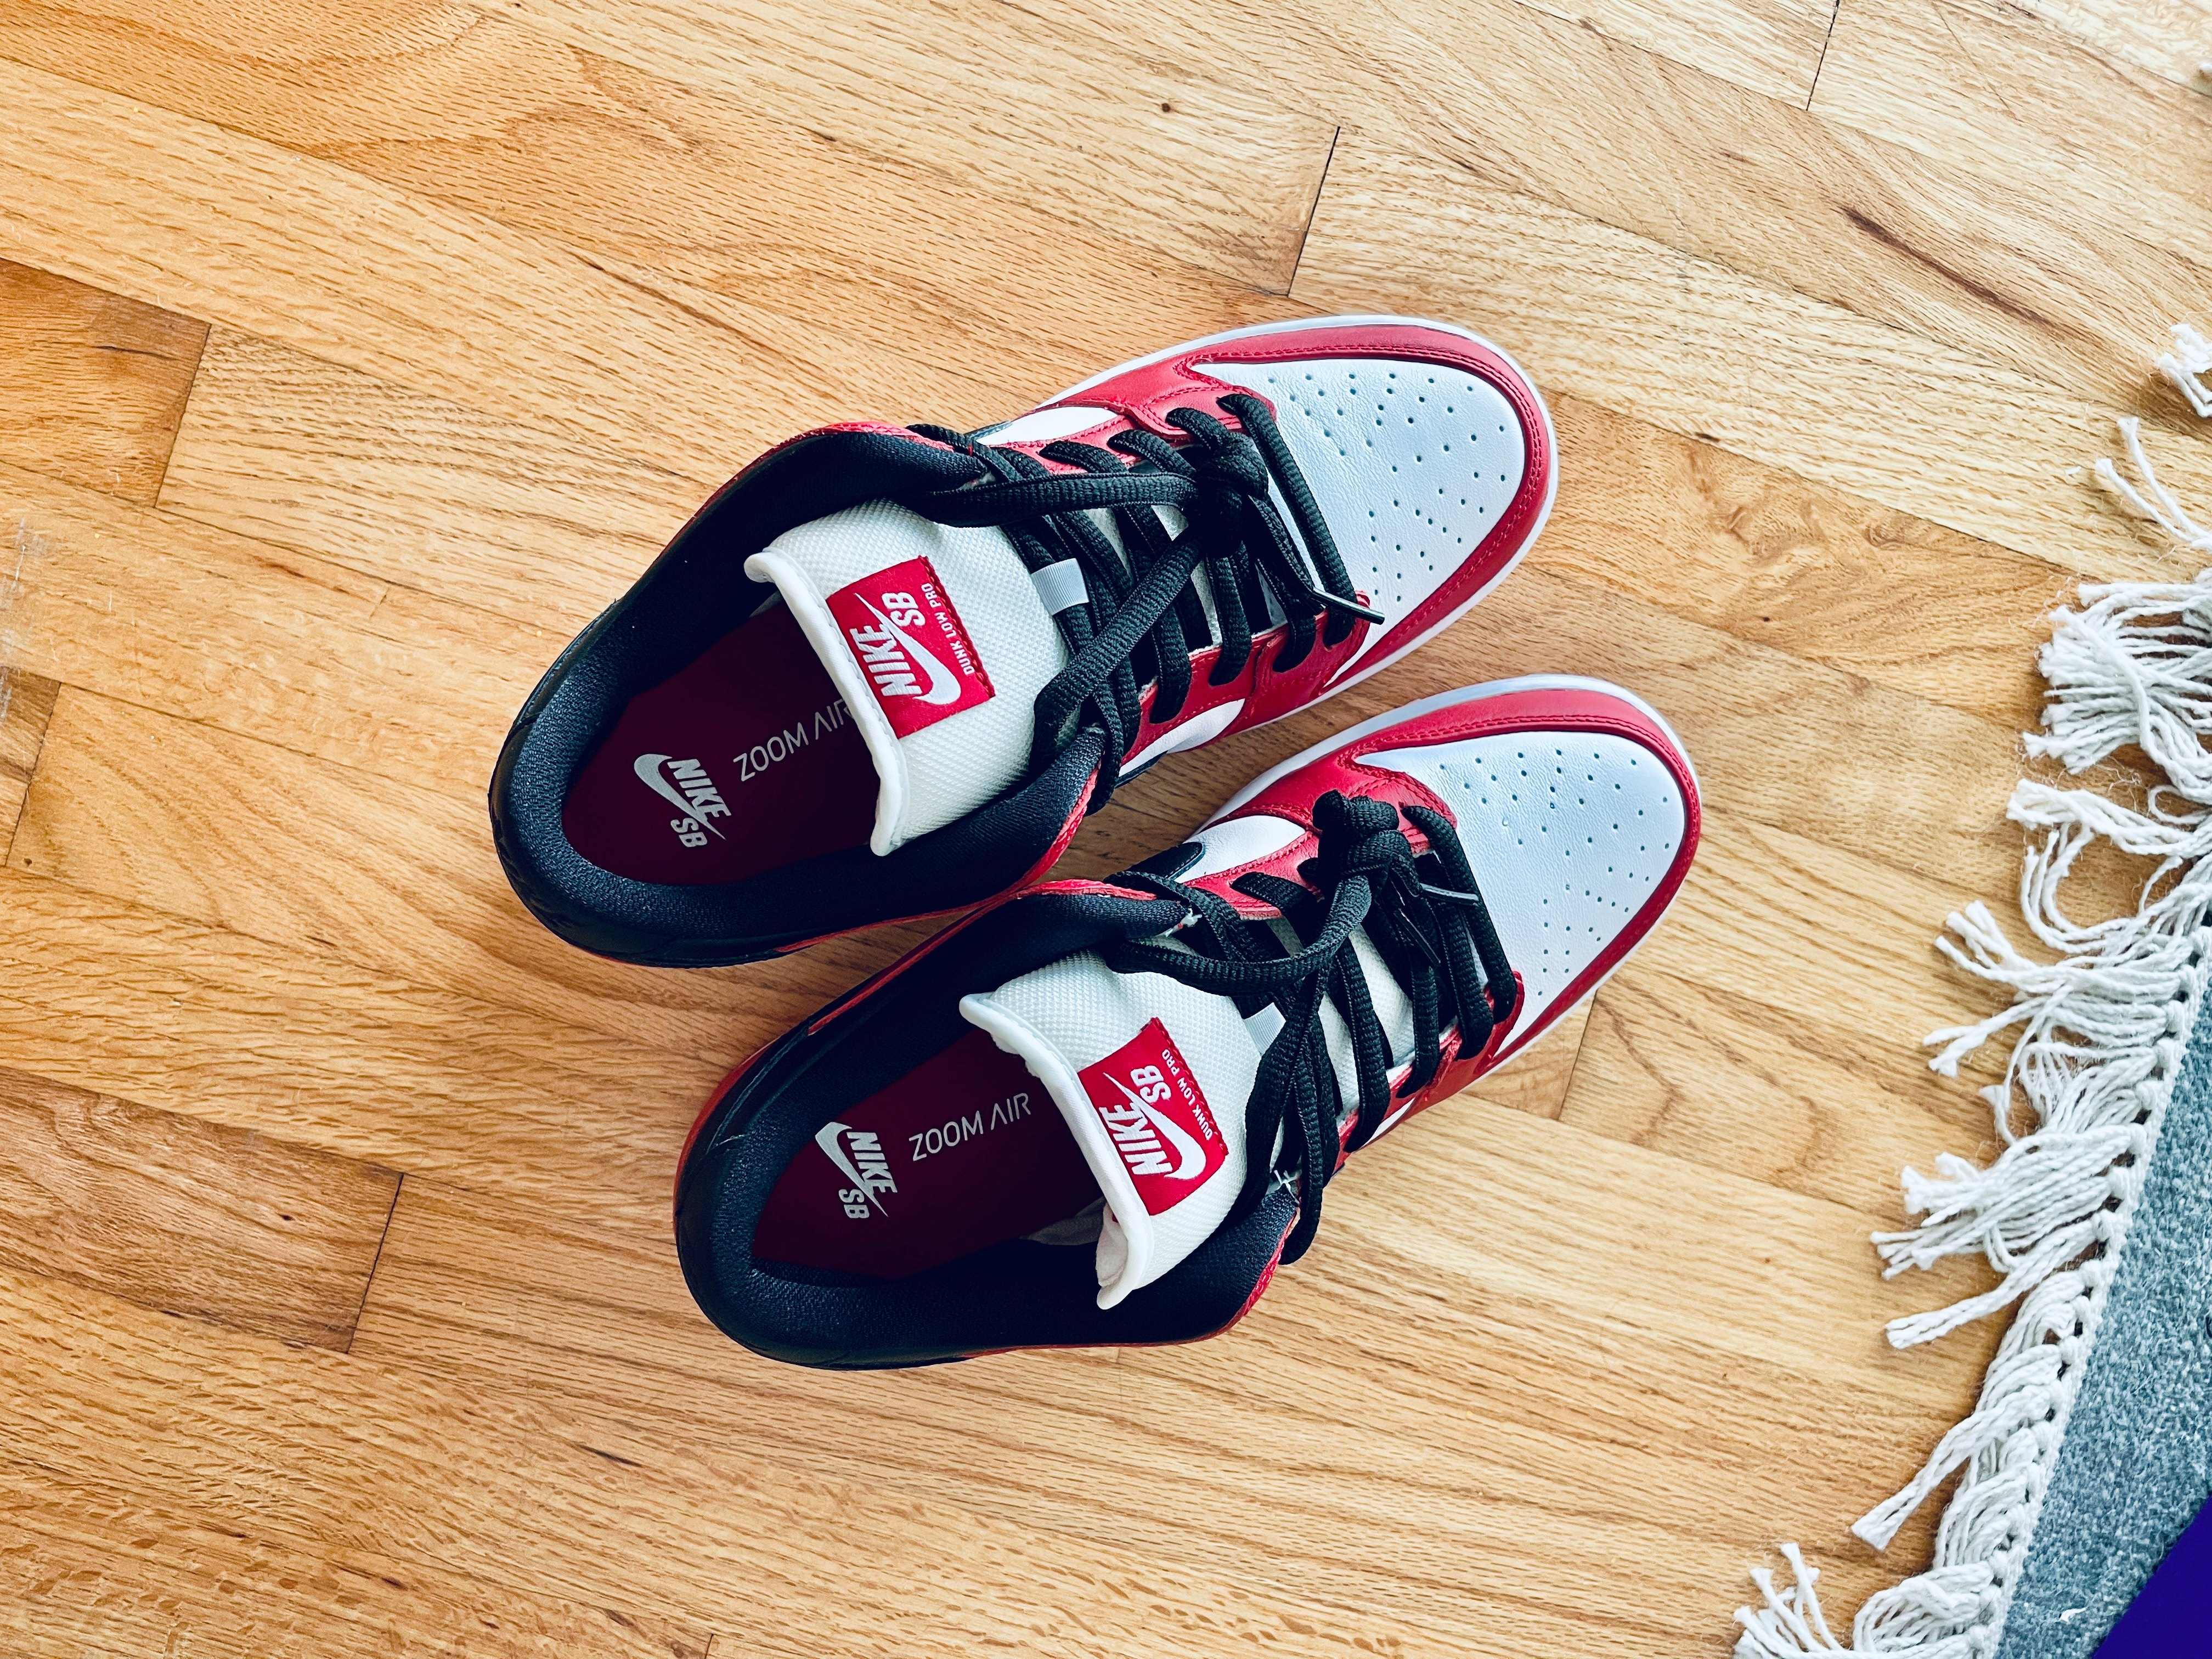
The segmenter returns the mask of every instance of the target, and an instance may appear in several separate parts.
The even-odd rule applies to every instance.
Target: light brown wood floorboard
[[[24,1462],[0,1462],[0,1632],[15,1659],[81,1659],[87,1655],[191,1655],[224,1659],[313,1654],[322,1659],[379,1659],[397,1650],[435,1653],[453,1659],[513,1659],[559,1654],[586,1659],[706,1659],[708,1632],[647,1613],[578,1603],[463,1577],[428,1562],[399,1563],[372,1551],[270,1537],[240,1516],[216,1523],[184,1510],[159,1510],[115,1487],[62,1477]]]
[[[0,29],[0,50],[64,74],[353,167],[389,183],[787,315],[834,319],[839,331],[968,375],[1041,392],[1069,382],[1068,356],[1107,363],[1165,341],[1272,313],[1248,289],[1286,287],[1291,262],[1266,276],[1190,247],[1145,242],[1151,227],[1191,225],[1191,163],[1164,179],[1101,170],[1117,189],[1151,191],[1118,213],[1097,198],[1081,234],[1036,212],[1038,189],[989,197],[921,161],[883,161],[868,147],[897,117],[878,106],[851,145],[831,146],[816,114],[802,125],[764,122],[754,100],[701,93],[562,46],[533,28],[456,6],[391,0],[327,15],[320,32],[271,24],[252,8],[178,21],[173,9],[27,9]],[[1805,112],[1808,78],[1779,102],[1504,0],[1475,7],[1261,12],[1216,3],[1176,9],[1175,45],[1214,88],[1241,85],[1261,62],[1307,106],[1328,109],[1370,138],[1471,167],[1490,182],[1896,325],[2112,408],[2172,411],[2172,397],[2140,373],[2141,350],[2175,316],[2212,312],[2211,210],[2196,243],[2179,251],[2142,245],[2131,214],[2104,196],[2034,193]],[[970,53],[1004,46],[1008,12],[983,23],[947,15],[912,69],[918,85],[958,100]],[[1073,123],[1037,136],[1041,173],[1142,149],[1157,111],[1122,108],[1120,142]],[[1065,58],[1016,55],[993,83],[998,100],[1048,101],[1068,72]],[[1105,9],[1084,20],[1093,53],[1151,49],[1158,18],[1137,39],[1123,14]],[[611,6],[631,23],[726,28],[721,14]],[[1285,184],[1285,234],[1302,232],[1313,195]],[[1226,176],[1257,161],[1218,141],[1205,164]],[[877,40],[912,40],[905,22],[854,20]],[[1019,27],[1064,32],[1072,21],[1056,6]],[[1493,49],[1470,55],[1459,42],[1473,31]],[[1807,49],[1826,40],[1825,7]]]
[[[1953,4],[1948,0],[1854,0],[1842,8],[1811,107],[1823,120],[1862,131],[2019,188],[2033,179],[2032,193],[2045,200],[2106,202],[2127,216],[2129,234],[2201,264],[2206,259],[2208,186],[2212,186],[2212,112],[2201,89],[2085,50],[2062,33],[2006,7]],[[2162,338],[2146,339],[2140,362],[2145,369]]]
[[[0,1170],[0,1261],[97,1289],[166,1314],[206,1320],[290,1341],[343,1349],[350,1339],[398,1183],[392,1172],[276,1141],[259,1133],[157,1111],[17,1071],[0,1069],[0,1133],[9,1150]]]
[[[819,325],[758,311],[602,255],[585,255],[264,142],[0,59],[0,97],[10,108],[15,141],[0,159],[0,254],[285,342],[492,412],[505,413],[714,483],[791,428],[862,409],[927,408],[972,425],[994,411],[982,390]]]
[[[205,337],[206,324],[38,270],[0,259],[0,460],[52,473],[72,483],[146,504],[155,498]]]
[[[45,731],[60,688],[54,682],[10,670],[0,664],[0,844],[12,840],[39,757]],[[0,626],[4,626],[8,605],[0,601]]]
[[[1601,1652],[1606,1626],[1632,1628],[1645,1651],[1704,1653],[1713,1634],[1690,1606],[1707,1539],[1754,1555],[1774,1525],[1829,1530],[1931,1444],[1977,1359],[1974,1341],[1922,1363],[1883,1351],[1868,1299],[1919,1306],[1924,1286],[1886,1286],[1855,1262],[1869,1218],[1462,1099],[1435,1109],[1336,1182],[1323,1241],[1226,1340],[1186,1348],[1081,1357],[1024,1356],[884,1379],[793,1371],[744,1354],[707,1328],[665,1274],[665,1244],[612,1241],[422,1188],[403,1206],[360,1340],[363,1352],[466,1379],[487,1394],[557,1401],[641,1462],[658,1462],[697,1433],[760,1449],[820,1479],[853,1480],[1147,1551],[1193,1538],[1231,1576],[1281,1574],[1332,1601],[1380,1602],[1456,1624],[1486,1652]],[[1521,1586],[1575,1583],[1571,1618],[1588,1621],[1555,1650],[1492,1622],[1509,1602],[1550,1617]],[[1843,1408],[1818,1425],[1837,1453],[1822,1474],[1812,1425],[1784,1421],[1793,1368],[1810,1363]],[[1641,1563],[1638,1585],[1607,1582],[1602,1561],[1625,1549]],[[1635,1237],[1638,1272],[1588,1270]],[[1383,1328],[1429,1333],[1418,1345],[1374,1340]],[[1348,1414],[1329,1404],[1342,1389],[1367,1404]]]
[[[0,1423],[15,1445],[35,1440],[43,1467],[66,1479],[119,1487],[156,1508],[184,1507],[220,1525],[250,1522],[260,1536],[340,1555],[357,1550],[562,1601],[647,1606],[677,1626],[703,1625],[744,1652],[968,1651],[987,1645],[1062,1654],[1247,1654],[1256,1640],[1281,1653],[1340,1653],[1346,1645],[1468,1654],[1468,1639],[1386,1607],[1338,1608],[1297,1591],[1225,1582],[1202,1560],[1075,1540],[951,1506],[796,1473],[753,1448],[706,1439],[649,1460],[604,1444],[593,1427],[562,1413],[412,1368],[250,1344],[111,1303],[88,1319],[82,1299],[0,1270],[0,1303],[11,1337],[11,1364],[0,1376]],[[1561,1613],[1529,1608],[1527,1621],[1544,1633],[1573,1627]]]
[[[1156,154],[1152,128],[1207,118],[1197,109],[1167,117],[1151,101],[1119,112],[1131,129],[1115,137],[1085,130],[1108,114],[1088,100],[1084,118],[1042,132],[1030,153],[1042,173],[1095,166],[1098,188],[1071,197],[1030,176],[994,188],[957,173],[958,158],[994,148],[973,131],[912,161],[825,130],[826,112],[714,94],[651,75],[460,4],[383,0],[309,14],[258,5],[198,11],[109,6],[0,9],[0,53],[351,168],[397,187],[653,270],[771,313],[830,320],[840,333],[981,382],[1041,392],[1073,382],[1072,361],[1111,362],[1282,308],[1255,289],[1284,289],[1334,130],[1310,119],[1278,134],[1237,119]],[[1190,246],[1193,192],[1212,192],[1255,253]],[[992,83],[998,98],[1047,95],[1004,64]],[[961,91],[918,66],[916,87],[956,100]],[[855,118],[887,114],[877,100]],[[1117,213],[1107,191],[1131,197]]]
[[[2212,11],[2200,0],[2023,0],[2019,9],[2080,41],[2101,56],[2148,70],[2185,88],[2202,88],[2208,41],[2212,41]],[[1975,0],[1973,9],[2006,18],[2014,9],[2001,0]]]
[[[611,1037],[728,1062],[829,997],[836,981],[802,972],[776,975],[763,969],[685,971],[636,968],[589,955],[555,938],[514,898],[493,852],[482,804],[413,787],[73,689],[64,690],[10,862],[15,867],[303,951],[531,1012]]]

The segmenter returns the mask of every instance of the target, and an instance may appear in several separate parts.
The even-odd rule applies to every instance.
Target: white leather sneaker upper
[[[1540,1020],[1553,1001],[1626,928],[1672,868],[1686,830],[1686,804],[1673,773],[1644,745],[1607,732],[1535,732],[1365,753],[1364,763],[1413,775],[1449,805],[1508,957],[1522,977],[1530,1024]]]
[[[1387,619],[1376,639],[1451,578],[1514,501],[1523,481],[1528,457],[1519,415],[1491,383],[1448,366],[1382,359],[1318,358],[1267,363],[1200,362],[1200,372],[1266,397],[1338,544],[1349,576]]]

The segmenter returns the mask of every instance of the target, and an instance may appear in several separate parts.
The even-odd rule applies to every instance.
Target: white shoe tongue
[[[1243,1018],[1231,998],[1197,990],[1164,975],[1115,973],[1097,954],[1084,951],[960,1001],[962,1017],[991,1035],[999,1048],[1019,1057],[1057,1104],[1107,1202],[1097,1248],[1098,1305],[1107,1309],[1172,1270],[1207,1239],[1228,1213],[1244,1181],[1246,1111],[1262,1054],[1283,1024],[1273,1006]],[[1362,930],[1352,940],[1398,1079],[1413,1043],[1412,1006]],[[1346,1115],[1356,1109],[1358,1088],[1349,1032],[1334,1007],[1324,1004],[1320,1017]]]
[[[1096,954],[1085,951],[1016,978],[993,993],[963,997],[959,1012],[1006,1051],[1018,1056],[1056,1103],[1106,1200],[1107,1213],[1097,1246],[1098,1304],[1106,1309],[1165,1274],[1204,1243],[1228,1214],[1245,1177],[1244,1117],[1264,1042],[1280,1024],[1269,1010],[1248,1024],[1228,998],[1194,989],[1163,975],[1115,973]]]
[[[1002,531],[943,526],[890,502],[871,502],[791,529],[745,561],[748,577],[775,586],[830,675],[865,741],[879,777],[871,849],[881,856],[987,804],[1023,775],[1030,755],[1035,696],[1068,659],[1062,638],[1020,558]]]

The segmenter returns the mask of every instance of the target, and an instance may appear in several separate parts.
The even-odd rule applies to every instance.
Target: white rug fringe
[[[2179,323],[2170,325],[2175,349],[2154,360],[2156,366],[2183,393],[2197,416],[2212,416],[2212,389],[2200,377],[2212,367],[2212,341],[2190,325]]]
[[[1887,1334],[1899,1348],[1929,1340],[2021,1300],[1972,1413],[1946,1436],[1916,1479],[1852,1528],[1877,1549],[1953,1474],[1965,1471],[1939,1528],[1931,1570],[1869,1598],[1844,1645],[1824,1620],[1813,1570],[1792,1544],[1782,1547],[1796,1582],[1783,1590],[1765,1568],[1753,1572],[1765,1606],[1740,1609],[1736,1659],[1789,1659],[1812,1653],[1989,1659],[1998,1642],[2212,962],[2212,569],[2188,583],[2084,585],[2079,610],[2060,609],[2039,662],[2049,687],[2042,732],[2028,735],[2028,747],[2077,773],[2134,743],[2166,775],[2140,813],[2095,793],[2022,781],[2008,814],[2039,836],[2026,856],[2019,898],[2026,927],[2059,960],[2042,963],[2021,954],[1983,903],[1952,915],[1940,948],[1966,971],[2012,989],[2012,1005],[1981,1021],[1932,1034],[1936,1072],[1955,1076],[1960,1060],[1996,1035],[2019,1028],[2003,1081],[1985,1090],[2004,1150],[1986,1169],[1945,1154],[1931,1176],[1905,1172],[1905,1195],[1918,1226],[1875,1237],[1889,1276],[1978,1253],[2005,1277],[1997,1287],[1947,1309],[1893,1321]],[[2098,839],[2160,860],[2133,915],[2077,925],[2059,907],[2060,887],[2081,854]],[[2212,554],[2212,538],[2157,481],[2132,419],[2119,423],[2134,477],[2100,460],[2097,476],[2126,505],[2186,548]],[[2212,368],[2212,340],[2178,327],[2190,374]]]

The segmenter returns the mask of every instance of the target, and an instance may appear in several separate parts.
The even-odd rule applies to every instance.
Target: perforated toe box
[[[1674,774],[1659,757],[1633,739],[1603,732],[1537,731],[1364,754],[1364,763],[1416,777],[1449,806],[1509,960],[1522,977],[1529,1006],[1520,1028],[1539,1022],[1580,975],[1608,954],[1669,875],[1687,834],[1688,806]]]
[[[1450,580],[1511,507],[1527,477],[1528,446],[1518,411],[1497,387],[1474,374],[1438,364],[1382,358],[1322,357],[1271,363],[1199,362],[1201,372],[1266,397],[1329,526],[1352,581],[1395,625]]]

